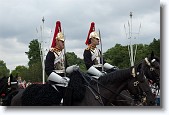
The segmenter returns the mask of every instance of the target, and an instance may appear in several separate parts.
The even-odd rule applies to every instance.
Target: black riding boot
[[[65,93],[63,99],[63,106],[71,106],[72,104],[72,88],[71,87],[67,87],[65,90]]]

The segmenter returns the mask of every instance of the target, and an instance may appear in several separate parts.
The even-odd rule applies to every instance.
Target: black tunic
[[[45,62],[45,71],[48,76],[55,70],[54,63],[55,59],[55,55],[54,52],[50,51],[47,53],[47,54]],[[65,59],[65,66],[68,67],[66,57]]]
[[[95,65],[94,59],[92,62],[92,56],[91,51],[88,47],[87,49],[85,49],[83,54],[84,60],[86,67],[87,71],[91,66]],[[105,62],[103,58],[103,60],[103,65]],[[101,57],[100,60],[100,61],[102,65]],[[102,52],[100,51],[99,49],[100,53]]]
[[[46,57],[45,64],[45,71],[48,76],[54,71],[54,64],[55,56],[53,52],[49,51]]]

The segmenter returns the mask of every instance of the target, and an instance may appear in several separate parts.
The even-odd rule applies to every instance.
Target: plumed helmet
[[[89,41],[91,38],[96,38],[100,39],[98,34],[95,30],[95,23],[93,21],[90,26],[90,27],[87,38],[85,44],[88,45],[90,44]]]
[[[53,49],[56,45],[56,39],[63,41],[64,41],[64,34],[62,32],[61,27],[61,23],[62,22],[58,21],[57,20],[55,30],[52,43],[51,47],[53,47]]]

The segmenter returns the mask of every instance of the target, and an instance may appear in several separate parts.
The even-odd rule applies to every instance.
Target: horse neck
[[[105,104],[108,103],[110,102],[108,101],[115,99],[121,92],[127,88],[128,80],[129,80],[131,76],[130,69],[122,69],[124,70],[119,70],[113,73],[111,73],[100,80],[100,83],[104,85],[104,87],[100,86],[100,92],[103,96],[107,98],[108,99],[103,99],[103,100]],[[107,90],[108,89],[110,90]]]
[[[129,67],[128,69],[121,69],[114,72],[112,72],[106,75],[107,76],[102,76],[99,81],[101,83],[106,84],[110,82],[118,82],[116,81],[120,82],[124,80],[126,80],[130,78],[131,74]]]

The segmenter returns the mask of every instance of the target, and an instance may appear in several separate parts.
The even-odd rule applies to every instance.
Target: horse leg
[[[21,98],[24,91],[24,89],[20,89],[22,90],[19,90],[18,94],[17,94],[13,97],[11,102],[11,106],[22,106],[22,99]]]

